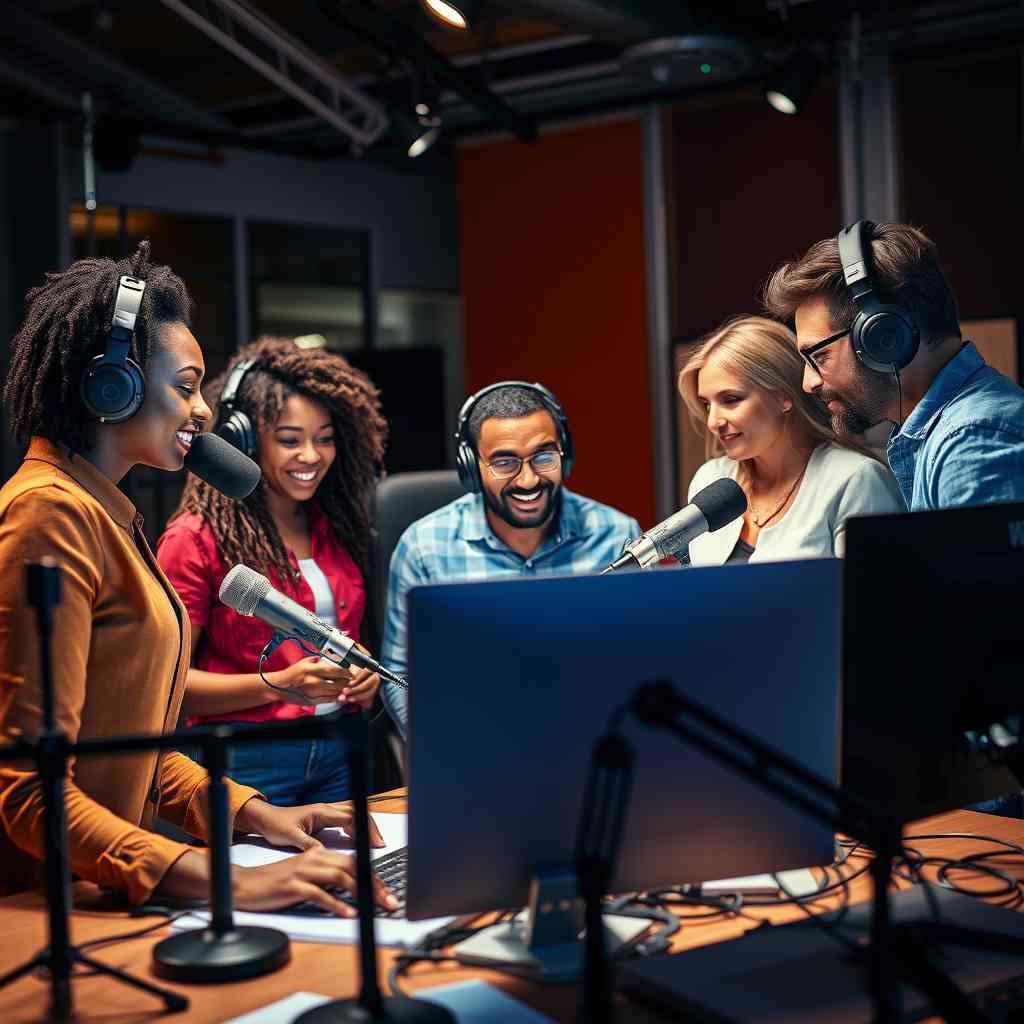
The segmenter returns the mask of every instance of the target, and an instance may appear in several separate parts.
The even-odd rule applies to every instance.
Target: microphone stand
[[[891,881],[892,861],[902,852],[902,829],[897,820],[881,812],[851,792],[832,783],[676,691],[668,681],[641,685],[634,693],[629,709],[643,724],[666,729],[771,792],[783,798],[829,826],[865,841],[876,852],[870,868],[873,881],[873,909],[867,958],[875,1024],[896,1024],[903,1020],[900,973],[925,990],[936,1012],[946,1019],[969,1024],[984,1024],[986,1018],[929,956],[929,946],[940,942],[1014,954],[1023,951],[1020,939],[936,921],[892,924],[888,892]],[[585,981],[589,995],[583,1006],[591,1006],[600,993],[606,971],[603,963],[597,967],[589,956]],[[602,892],[584,888],[585,897],[599,909]],[[607,958],[602,944],[593,946],[594,958]],[[594,753],[596,763],[608,738],[603,737]],[[614,861],[609,859],[604,868],[607,879],[611,877]],[[579,1018],[588,1023],[605,1019],[599,1016]],[[582,835],[588,810],[585,806],[580,826]],[[588,906],[588,920],[596,913]]]
[[[362,713],[346,714],[341,712],[319,719],[317,723],[332,729],[339,740],[345,740],[352,795],[355,807],[357,895],[360,941],[360,989],[357,998],[335,1000],[306,1011],[296,1018],[292,1024],[366,1024],[370,1022],[393,1022],[397,1024],[455,1024],[455,1019],[449,1011],[438,1004],[402,996],[383,997],[379,985],[374,923],[375,913],[372,885],[372,866],[369,841],[368,771],[368,726]]]
[[[71,944],[69,926],[71,880],[67,843],[64,787],[68,757],[74,750],[65,733],[55,726],[52,655],[53,610],[61,601],[61,571],[53,559],[47,558],[40,563],[26,565],[28,603],[35,607],[40,639],[40,673],[42,708],[42,730],[35,741],[23,740],[0,748],[0,762],[30,757],[35,760],[43,801],[45,883],[48,912],[49,945],[29,960],[0,978],[0,989],[40,967],[49,975],[51,996],[50,1019],[61,1022],[74,1020],[71,980],[74,966],[80,964],[97,973],[148,992],[161,999],[169,1013],[182,1012],[190,1004],[184,996],[156,986],[88,957]]]
[[[585,922],[585,973],[578,1017],[589,1024],[614,1024],[613,990],[608,969],[602,913],[602,899],[607,890],[621,844],[625,816],[629,803],[633,774],[633,752],[627,743],[613,730],[599,740],[594,750],[582,803],[576,841],[575,862],[578,885],[584,900]]]
[[[210,777],[207,794],[209,827],[211,920],[209,928],[186,931],[161,941],[153,950],[153,970],[158,976],[179,981],[214,983],[242,980],[278,970],[290,961],[290,946],[288,936],[279,930],[254,926],[236,926],[233,919],[234,906],[228,828],[228,794],[225,779],[228,757],[228,746],[235,735],[229,726],[217,726],[203,741],[204,762]]]

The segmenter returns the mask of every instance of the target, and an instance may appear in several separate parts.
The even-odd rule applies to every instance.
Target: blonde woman
[[[802,389],[804,366],[792,332],[780,323],[758,316],[729,320],[698,345],[679,374],[679,390],[698,427],[705,434],[708,459],[696,472],[688,490],[691,496],[716,479],[731,476],[745,489],[749,507],[743,518],[690,543],[691,563],[705,565],[843,555],[846,520],[852,516],[897,512],[906,509],[892,473],[866,450],[838,437],[831,428],[828,411]]]

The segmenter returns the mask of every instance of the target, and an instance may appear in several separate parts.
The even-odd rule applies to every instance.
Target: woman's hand
[[[356,864],[353,855],[333,853],[322,848],[315,848],[268,865],[250,868],[233,868],[233,886],[236,907],[243,910],[263,911],[286,907],[302,901],[309,901],[329,912],[342,917],[354,917],[357,911],[334,896],[328,889],[342,889],[351,893],[356,892]],[[383,882],[373,875],[374,902],[391,911],[399,905]]]
[[[271,688],[271,699],[307,706],[341,699],[342,687],[353,679],[353,672],[316,656],[310,656],[302,659],[284,669],[266,673],[266,679],[284,692]]]
[[[342,704],[355,704],[362,708],[367,710],[372,707],[381,683],[381,677],[367,669],[359,669],[354,672],[349,682],[345,684],[337,701]]]
[[[322,844],[313,834],[327,827],[342,827],[350,836],[354,835],[354,810],[351,801],[324,803],[292,807],[277,807],[255,796],[246,802],[237,813],[234,825],[235,832],[257,833],[274,846],[289,846],[304,850],[322,848]],[[371,847],[381,847],[385,845],[374,819],[369,816],[369,838]]]

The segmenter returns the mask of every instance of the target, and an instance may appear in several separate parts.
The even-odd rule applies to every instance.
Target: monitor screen
[[[410,594],[408,916],[418,918],[523,906],[534,874],[545,867],[571,865],[581,798],[594,744],[639,682],[666,678],[695,700],[833,781],[837,776],[840,562],[825,560],[417,587]],[[618,892],[828,863],[833,855],[832,831],[665,731],[627,719],[623,733],[636,749],[635,773],[625,833],[611,891]]]
[[[1024,503],[851,519],[848,525],[844,583],[842,784],[908,821],[1021,790],[1021,785],[1010,771],[981,748],[992,727],[1007,723],[1012,734],[1024,700],[1024,650],[1019,630],[1024,598]]]

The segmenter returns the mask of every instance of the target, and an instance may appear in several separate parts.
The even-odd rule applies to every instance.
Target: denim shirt
[[[966,342],[953,359],[943,367],[916,408],[888,442],[886,455],[910,511],[1024,500],[1024,390],[987,364],[971,342]]]

